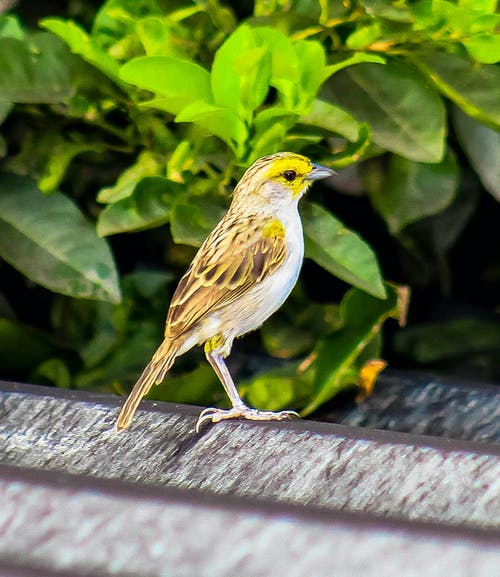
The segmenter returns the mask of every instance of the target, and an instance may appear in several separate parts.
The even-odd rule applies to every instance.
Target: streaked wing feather
[[[285,255],[285,240],[283,235],[270,236],[263,234],[263,219],[257,219],[253,222],[242,222],[228,215],[215,229],[202,245],[188,270],[180,281],[172,299],[167,318],[165,334],[170,338],[174,338],[188,330],[197,322],[210,312],[231,303],[272,272],[283,262]]]

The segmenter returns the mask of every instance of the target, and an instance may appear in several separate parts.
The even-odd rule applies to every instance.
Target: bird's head
[[[246,171],[235,189],[235,197],[244,195],[248,199],[252,197],[262,200],[267,199],[273,203],[286,204],[299,200],[314,181],[324,179],[336,174],[333,170],[315,163],[306,157],[292,152],[280,152],[259,158]]]

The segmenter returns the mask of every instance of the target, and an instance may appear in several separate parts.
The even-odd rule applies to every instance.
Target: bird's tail
[[[115,425],[117,431],[128,428],[132,420],[138,406],[142,398],[148,393],[152,386],[161,382],[173,364],[177,355],[178,345],[174,347],[171,341],[165,339],[155,353],[152,359],[145,368],[125,402],[121,410]]]

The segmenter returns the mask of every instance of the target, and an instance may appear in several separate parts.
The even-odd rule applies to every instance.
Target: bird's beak
[[[311,163],[312,169],[305,179],[308,180],[314,180],[312,181],[328,178],[337,174],[334,170],[316,163]]]

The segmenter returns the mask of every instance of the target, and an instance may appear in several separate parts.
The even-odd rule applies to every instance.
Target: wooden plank
[[[494,577],[500,565],[499,532],[434,526],[430,524],[399,522],[345,513],[311,510],[302,507],[161,487],[150,487],[88,477],[73,477],[65,474],[0,466],[0,576],[2,565],[15,569],[4,577],[46,577],[127,575],[183,577],[187,575],[203,577],[269,577],[279,575],[301,577],[305,575],[347,577],[444,577]]]
[[[359,404],[351,403],[341,409],[335,401],[329,410],[325,409],[321,420],[340,423],[349,426],[366,427],[480,442],[500,444],[500,386],[496,384],[468,381],[394,370],[386,370],[379,376],[372,395]]]
[[[2,384],[0,397],[0,463],[32,468],[134,482],[152,486],[195,489],[210,494],[242,496],[333,511],[362,512],[395,519],[419,520],[466,527],[494,528],[500,518],[500,447],[303,421],[283,423],[228,422],[208,427],[200,434],[193,432],[198,408],[145,402],[129,432],[115,433],[112,427],[121,401],[117,398],[37,387]]]
[[[19,558],[12,562],[6,561],[0,559],[0,577],[89,577],[87,572],[86,574],[78,573],[74,570],[68,571],[60,571],[56,570],[51,567],[36,565],[31,565],[27,564],[28,560],[24,554],[23,558]],[[104,574],[98,574],[94,573],[91,577],[104,577]]]

